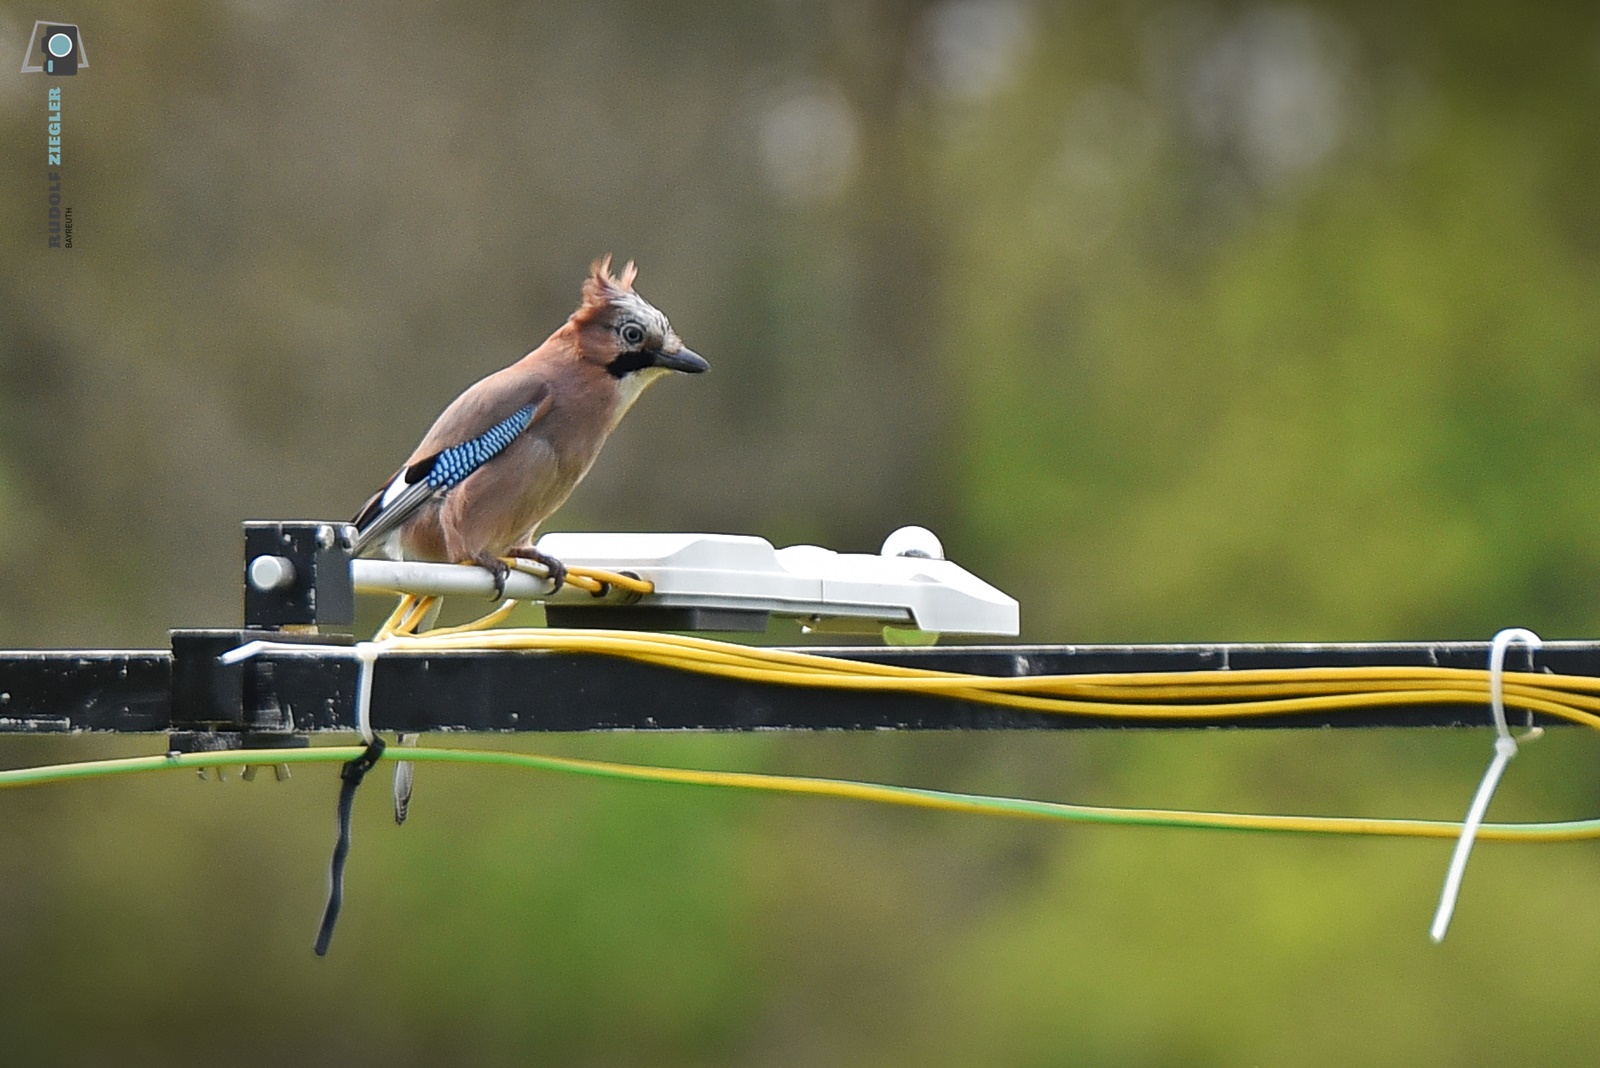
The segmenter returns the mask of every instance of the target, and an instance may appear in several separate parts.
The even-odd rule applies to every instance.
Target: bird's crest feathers
[[[614,302],[627,296],[634,296],[633,283],[637,276],[637,268],[633,261],[628,261],[622,270],[620,278],[611,274],[612,255],[608,254],[592,263],[590,276],[584,280],[581,304],[571,317],[573,323],[581,327],[593,320],[606,308]]]

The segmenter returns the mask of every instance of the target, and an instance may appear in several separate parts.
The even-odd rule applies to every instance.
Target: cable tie
[[[359,663],[356,699],[354,712],[355,726],[365,744],[372,745],[375,737],[371,722],[371,699],[374,665],[380,655],[397,644],[393,639],[357,643],[354,647],[254,640],[221,654],[217,659],[224,665],[236,664],[266,652],[282,655],[353,656]]]
[[[226,666],[236,664],[263,654],[302,656],[351,656],[355,653],[351,646],[300,642],[276,642],[268,640],[253,640],[219,655],[218,662]]]
[[[253,640],[219,655],[218,660],[222,665],[229,666],[250,659],[269,648],[272,644],[285,644],[283,643],[271,643],[260,640]]]
[[[1448,929],[1459,894],[1468,858],[1492,796],[1507,765],[1517,751],[1517,741],[1510,733],[1506,719],[1503,696],[1504,659],[1510,644],[1517,640],[1528,646],[1530,658],[1543,642],[1533,631],[1521,628],[1507,628],[1496,634],[1491,644],[1489,671],[1490,701],[1496,734],[1494,754],[1468,810],[1452,857],[1429,936],[1435,944],[1441,943]]]
[[[375,765],[384,752],[385,744],[381,738],[373,737],[361,755],[343,764],[340,773],[341,784],[337,807],[338,834],[330,865],[328,899],[314,944],[314,953],[320,957],[326,955],[342,905],[344,871],[351,844],[351,820],[355,793],[365,776]]]
[[[355,713],[355,725],[362,739],[369,747],[373,745],[375,737],[371,724],[371,696],[375,663],[381,651],[379,642],[360,642],[355,645],[354,653],[359,663]]]
[[[359,786],[368,772],[374,767],[386,748],[385,744],[381,738],[374,737],[362,754],[342,765],[340,773],[341,780],[354,786]]]

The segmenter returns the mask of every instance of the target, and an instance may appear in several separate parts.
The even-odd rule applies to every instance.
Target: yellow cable
[[[652,582],[638,577],[608,570],[588,567],[571,566],[568,569],[569,582],[572,576],[588,579],[601,585],[589,591],[593,593],[603,592],[603,586],[611,586],[641,595],[651,594],[655,589]]]
[[[471,624],[402,641],[398,651],[439,652],[469,649],[542,650],[618,655],[661,666],[757,682],[808,687],[934,694],[1029,711],[1110,717],[1133,720],[1176,720],[1309,714],[1372,707],[1431,704],[1479,705],[1488,701],[1488,674],[1484,670],[1428,667],[1301,668],[1007,677],[982,676],[846,660],[814,654],[736,645],[683,635],[541,628],[476,631]],[[1509,705],[1600,729],[1600,679],[1537,673],[1507,673],[1504,694]]]
[[[565,585],[570,585],[594,595],[603,595],[608,585],[641,595],[653,592],[653,583],[637,577],[603,569],[580,566],[571,566],[566,569]],[[519,558],[506,558],[506,562],[517,569],[546,579],[549,573],[540,563]]]
[[[1483,669],[1389,666],[1100,673],[1074,675],[982,676],[727,643],[689,635],[549,628],[488,629],[507,617],[514,601],[472,623],[419,635],[408,634],[426,609],[403,601],[379,635],[392,637],[394,652],[437,653],[486,650],[572,652],[624,657],[653,665],[761,683],[812,688],[935,695],[1036,712],[1152,722],[1324,714],[1376,707],[1453,704],[1480,707],[1490,701],[1489,673]],[[1242,814],[1059,805],[1015,799],[973,798],[914,788],[743,773],[606,765],[627,777],[839,797],[958,811],[1006,811],[1015,815],[1048,816],[1047,807],[1101,822],[1332,834],[1400,835],[1457,839],[1461,825],[1439,821]],[[1502,680],[1505,705],[1600,729],[1600,678],[1532,672],[1506,672]],[[1530,829],[1509,825],[1482,828],[1481,838],[1555,841],[1600,837],[1600,821],[1575,821]],[[622,586],[630,577],[595,571],[578,579]]]
[[[413,607],[405,617],[397,632],[404,634],[415,634],[422,622],[441,600],[438,596],[429,595],[417,598]]]
[[[449,635],[473,632],[496,626],[510,615],[520,603],[514,599],[506,599],[501,605],[489,613],[470,622],[455,626],[430,630],[417,637],[428,639]]]
[[[411,615],[419,600],[418,596],[411,594],[403,594],[399,600],[396,606],[374,636],[374,640],[383,640],[389,638],[402,631],[405,622]]]

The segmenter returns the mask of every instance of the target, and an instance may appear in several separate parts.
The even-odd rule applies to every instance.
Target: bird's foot
[[[511,569],[506,562],[493,554],[488,552],[483,552],[474,556],[469,562],[482,567],[489,571],[493,577],[494,583],[494,591],[492,599],[499,600],[504,598],[506,581]]]
[[[552,583],[552,592],[559,591],[566,580],[567,568],[561,561],[531,546],[519,546],[509,549],[508,555],[516,558],[532,560],[544,566]]]

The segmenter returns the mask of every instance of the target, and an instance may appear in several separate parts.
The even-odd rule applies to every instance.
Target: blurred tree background
[[[90,67],[63,87],[64,181],[77,247],[45,249],[45,77],[0,76],[0,604],[6,646],[161,646],[172,628],[237,620],[240,519],[348,516],[461,387],[535,346],[572,309],[586,264],[603,251],[640,261],[640,286],[715,371],[652,391],[552,528],[725,530],[865,551],[908,521],[939,530],[951,556],[1019,597],[1030,641],[1478,638],[1515,623],[1552,638],[1596,636],[1600,465],[1600,18],[1591,5],[878,0],[347,4],[81,1],[69,11],[0,3],[0,54],[20,58],[41,14],[78,21]],[[381,786],[360,802],[346,914],[329,960],[309,953],[333,830],[331,772],[227,787],[172,776],[12,792],[0,799],[0,1029],[18,1062],[775,1065],[1567,1063],[1600,1043],[1592,986],[1600,923],[1586,914],[1600,870],[1591,847],[1480,847],[1446,945],[1425,942],[1447,846],[1093,830],[427,767],[406,829],[387,828]],[[1130,734],[1079,736],[568,737],[492,743],[654,762],[805,772],[1108,803],[1459,817],[1489,753],[1482,734]],[[1558,731],[1516,763],[1491,815],[1511,819],[1594,814],[1596,740]],[[150,740],[10,739],[0,753],[12,765],[150,750]]]

